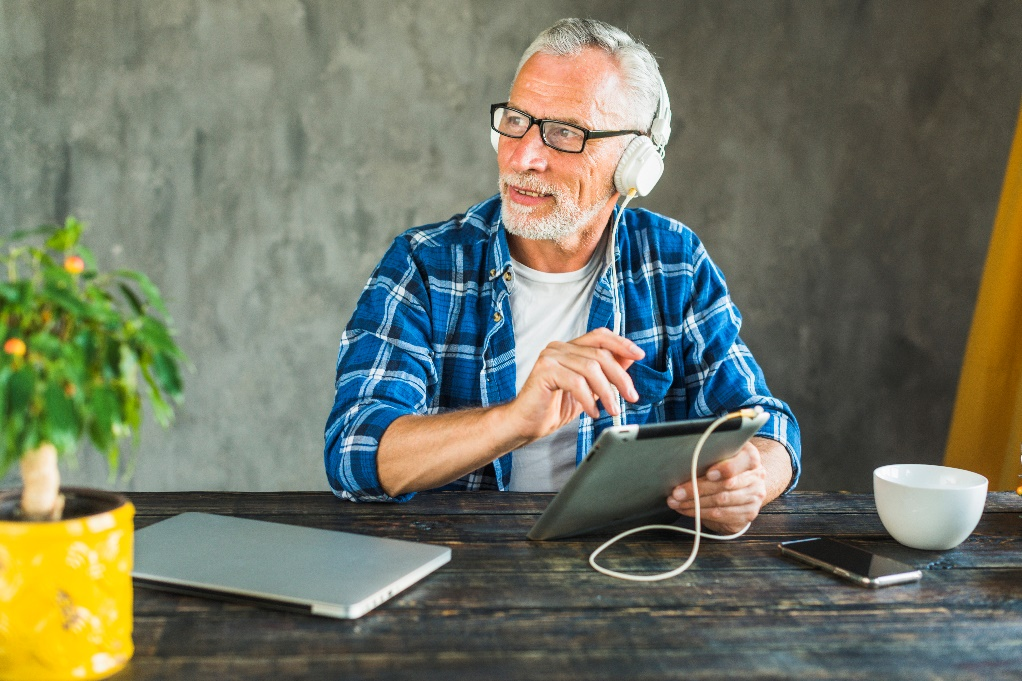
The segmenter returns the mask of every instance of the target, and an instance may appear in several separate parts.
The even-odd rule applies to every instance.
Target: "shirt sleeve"
[[[770,394],[762,371],[748,348],[739,336],[742,320],[739,310],[731,300],[723,274],[711,260],[701,243],[695,241],[692,287],[683,323],[683,353],[688,401],[697,417],[717,416],[745,407],[761,406],[770,418],[756,435],[778,441],[789,452],[793,474],[786,492],[795,487],[801,472],[801,446],[799,426],[789,406]]]
[[[338,497],[358,501],[408,501],[414,493],[391,497],[380,486],[377,464],[379,442],[388,426],[400,416],[426,412],[437,381],[431,346],[429,303],[427,283],[413,259],[407,241],[398,236],[375,270],[360,297],[353,315],[342,335],[336,367],[334,403],[326,424],[324,457],[329,484]]]

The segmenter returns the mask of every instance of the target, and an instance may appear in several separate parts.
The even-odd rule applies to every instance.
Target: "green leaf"
[[[28,365],[13,373],[8,383],[8,415],[26,414],[35,390],[36,378],[35,372]]]
[[[155,352],[164,352],[178,357],[181,353],[170,334],[166,326],[157,320],[152,318],[147,317],[142,319],[142,325],[139,331],[139,338],[150,348]]]
[[[142,301],[131,287],[122,282],[118,282],[118,286],[137,315],[144,315],[145,313],[144,305]]]
[[[108,452],[114,443],[113,424],[120,420],[117,397],[113,390],[107,385],[101,385],[93,389],[89,397],[88,403],[92,418],[89,424],[89,436],[96,448],[104,452]]]
[[[45,409],[44,414],[46,422],[46,437],[58,450],[62,454],[74,451],[77,447],[82,431],[81,421],[78,415],[73,402],[57,384],[52,383],[46,387],[44,398]]]
[[[169,313],[164,303],[158,288],[146,275],[140,272],[129,270],[118,270],[113,273],[120,277],[134,281],[138,284],[149,303],[165,318],[169,319]]]
[[[22,446],[22,442],[24,438],[25,420],[25,414],[16,414],[8,416],[4,421],[2,433],[4,446],[6,453],[7,461],[12,463],[19,460],[25,450]]]
[[[152,405],[154,417],[162,427],[168,427],[173,420],[174,414],[174,410],[172,406],[168,404],[163,397],[155,380],[147,365],[143,363],[141,366],[143,375],[150,389],[149,395]]]
[[[45,245],[49,248],[58,251],[69,251],[78,241],[85,226],[69,215],[65,220],[65,225],[57,230],[46,240]]]
[[[87,312],[86,318],[82,321],[100,326],[110,332],[115,332],[123,323],[121,312],[116,307],[110,294],[96,286],[91,285],[86,288]]]
[[[67,271],[64,267],[53,262],[50,266],[44,269],[43,276],[47,286],[51,286],[66,291],[75,289],[75,282],[74,275]]]
[[[175,400],[180,400],[183,388],[177,363],[172,357],[165,353],[159,353],[154,356],[152,368],[154,375],[164,392]]]
[[[138,384],[138,359],[134,352],[128,344],[124,343],[119,345],[119,372],[120,378],[127,390],[133,394],[137,394]]]
[[[0,369],[0,432],[1,434],[8,425],[6,422],[8,398],[8,387],[10,380],[13,375],[13,370],[9,367],[5,366]]]
[[[139,442],[138,438],[138,434],[140,430],[142,418],[142,404],[140,396],[137,392],[133,391],[123,395],[122,407],[124,414],[124,425],[131,431],[133,438],[133,445],[137,447]]]
[[[84,350],[78,342],[62,343],[61,348],[62,353],[61,362],[64,375],[67,380],[79,385],[85,383],[86,372],[87,370]]]
[[[0,283],[0,298],[1,298],[11,303],[17,303],[20,298],[20,288],[14,284],[8,283]]]
[[[41,425],[39,419],[33,418],[24,418],[23,427],[19,429],[21,433],[19,445],[21,451],[24,452],[34,449],[42,443],[42,439],[40,431]]]
[[[29,346],[35,351],[41,354],[51,360],[58,360],[63,353],[63,345],[60,339],[47,332],[41,332],[32,335],[28,340]]]
[[[83,360],[82,362],[83,366],[87,366],[91,364],[95,361],[97,350],[95,336],[91,330],[87,329],[81,329],[74,335],[72,345],[79,348]]]
[[[29,297],[31,290],[31,282],[24,280],[8,283],[0,283],[0,297],[15,305],[22,304]]]
[[[67,288],[64,288],[57,285],[47,285],[43,292],[43,296],[53,303],[57,307],[66,311],[70,314],[77,318],[87,318],[91,316],[89,313],[89,307],[84,303]]]
[[[121,355],[119,345],[112,339],[107,339],[104,348],[104,360],[103,375],[106,380],[114,380],[120,377]]]

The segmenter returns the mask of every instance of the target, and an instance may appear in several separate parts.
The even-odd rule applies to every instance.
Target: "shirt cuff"
[[[353,407],[357,413],[352,418],[352,423],[345,428],[346,432],[340,444],[341,455],[338,470],[332,471],[334,480],[338,485],[331,485],[335,494],[340,498],[358,502],[406,502],[415,496],[414,492],[393,496],[384,491],[378,478],[378,455],[379,443],[386,429],[399,417],[413,413],[385,403],[377,402]]]
[[[754,436],[776,441],[786,449],[789,455],[792,472],[791,479],[782,494],[786,494],[796,487],[801,473],[801,463],[800,459],[801,451],[800,433],[797,426],[785,413],[780,413],[768,410],[769,418],[762,428]]]

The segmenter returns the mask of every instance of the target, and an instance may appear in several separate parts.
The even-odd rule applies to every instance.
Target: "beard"
[[[546,183],[529,174],[508,172],[500,175],[499,182],[502,220],[509,234],[532,240],[547,240],[559,242],[586,227],[606,205],[615,190],[609,186],[603,198],[599,198],[590,206],[584,207],[558,187]],[[545,205],[532,207],[514,203],[507,197],[511,184],[530,191],[551,196],[553,200],[552,210]],[[536,214],[545,210],[550,211],[543,215]]]

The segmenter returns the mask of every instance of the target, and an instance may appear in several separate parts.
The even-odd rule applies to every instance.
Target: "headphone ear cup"
[[[490,133],[490,138],[491,144],[495,152],[498,150],[498,147],[500,135],[499,133],[491,128]]]
[[[653,188],[662,176],[664,168],[663,161],[658,150],[651,140],[645,136],[639,136],[632,140],[626,148],[621,157],[615,171],[614,178],[615,188],[622,194],[626,194],[633,188],[639,196],[646,196]]]

